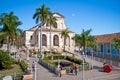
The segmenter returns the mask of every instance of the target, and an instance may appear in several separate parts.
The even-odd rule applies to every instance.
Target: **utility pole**
[[[85,76],[84,69],[84,64],[85,56],[83,51],[82,56],[82,62],[83,60],[82,65],[82,80],[85,80]]]
[[[34,72],[34,80],[36,80],[36,63],[35,61]]]
[[[91,55],[92,53],[91,58],[91,69],[93,69],[93,49],[91,47]]]
[[[35,61],[34,72],[34,80],[36,80],[36,74],[37,62],[37,53],[35,56],[35,60],[34,63]]]

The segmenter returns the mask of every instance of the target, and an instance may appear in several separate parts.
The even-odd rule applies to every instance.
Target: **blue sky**
[[[120,32],[120,0],[0,0],[0,14],[3,13],[8,13],[12,11],[14,11],[14,14],[19,17],[19,20],[22,21],[23,24],[20,26],[18,27],[24,30],[30,29],[32,27],[36,25],[35,20],[32,18],[34,13],[35,13],[36,8],[40,7],[40,4],[44,3],[47,7],[49,7],[51,12],[58,12],[63,15],[65,16],[65,22],[68,27],[73,31],[76,33],[80,34],[83,28],[84,29],[86,30],[91,28],[92,29],[92,33],[90,34],[95,35],[106,34]]]

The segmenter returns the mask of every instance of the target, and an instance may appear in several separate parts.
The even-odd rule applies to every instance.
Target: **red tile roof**
[[[98,43],[108,43],[112,42],[114,38],[119,38],[120,40],[120,32],[116,33],[110,34],[107,34],[95,36],[97,40]]]

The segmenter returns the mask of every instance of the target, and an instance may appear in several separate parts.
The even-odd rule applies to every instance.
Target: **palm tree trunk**
[[[9,53],[9,39],[7,35],[7,50]]]
[[[52,50],[51,39],[51,25],[50,27],[50,55],[52,55]],[[51,58],[53,61],[53,56]]]
[[[78,54],[80,54],[80,47],[79,45],[79,49],[78,52],[79,50]]]
[[[65,36],[64,38],[64,53],[65,51],[65,43],[66,45]]]
[[[8,35],[7,37],[7,50],[10,56],[10,39]]]
[[[84,45],[83,48],[84,55],[86,55],[85,50],[86,49]]]
[[[52,54],[51,51],[51,25],[50,28],[50,56]]]
[[[41,25],[40,32],[40,54],[42,57],[43,59],[42,48],[42,27]]]

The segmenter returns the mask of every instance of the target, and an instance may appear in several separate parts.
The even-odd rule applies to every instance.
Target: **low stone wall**
[[[52,66],[48,63],[44,62],[43,60],[39,60],[39,62],[37,62],[52,72],[56,74],[58,74],[59,71],[58,68],[56,68]],[[65,67],[66,73],[67,75],[67,73],[71,73],[71,67]],[[89,64],[84,64],[84,69],[87,70],[91,69]],[[77,71],[82,71],[82,65],[78,65],[77,67]]]
[[[52,66],[48,63],[47,63],[42,60],[40,60],[37,62],[52,72],[56,74],[57,74],[59,70],[56,68]]]
[[[31,75],[23,75],[23,79],[21,80],[34,80],[32,73]]]

